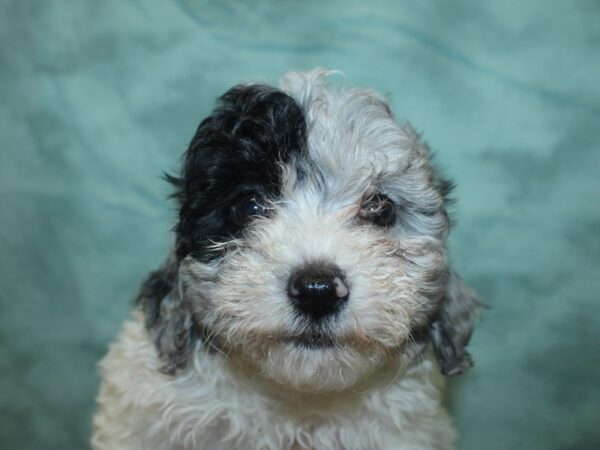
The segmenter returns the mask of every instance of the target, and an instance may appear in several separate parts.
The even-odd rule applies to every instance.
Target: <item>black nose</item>
[[[322,264],[310,264],[294,271],[290,277],[288,284],[288,295],[292,303],[300,312],[309,316],[316,320],[338,312],[348,299],[349,291],[343,273],[337,266]]]

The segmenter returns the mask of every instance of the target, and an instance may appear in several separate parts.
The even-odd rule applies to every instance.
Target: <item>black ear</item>
[[[449,282],[448,287],[439,312],[436,318],[430,326],[429,331],[432,344],[441,370],[444,375],[453,376],[462,373],[473,365],[470,354],[465,350],[470,339],[473,329],[475,315],[478,308],[482,305],[474,291],[469,288],[456,274],[452,273]]]
[[[192,314],[184,299],[179,293],[178,284],[178,262],[171,256],[160,269],[150,274],[142,285],[136,303],[142,308],[145,318],[145,325],[149,335],[157,348],[159,356],[163,363],[160,371],[166,374],[174,374],[177,370],[186,366],[190,358],[195,340]]]

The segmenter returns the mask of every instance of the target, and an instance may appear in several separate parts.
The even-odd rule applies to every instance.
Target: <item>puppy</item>
[[[446,241],[450,226],[447,210],[451,185],[431,165],[430,152],[410,126],[397,124],[386,101],[373,91],[335,87],[327,81],[330,71],[284,74],[278,89],[265,84],[240,84],[223,95],[212,115],[201,123],[185,155],[180,175],[167,177],[175,188],[179,211],[174,249],[162,266],[143,282],[134,313],[100,365],[102,377],[92,441],[94,449],[375,449],[416,450],[454,448],[455,433],[439,399],[443,375],[457,375],[472,365],[465,349],[471,334],[478,299],[449,266]]]

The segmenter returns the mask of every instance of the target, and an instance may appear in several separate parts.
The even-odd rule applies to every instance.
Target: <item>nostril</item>
[[[349,295],[349,289],[345,281],[345,277],[337,266],[318,264],[312,264],[303,267],[295,271],[290,278],[288,284],[288,296],[296,308],[301,312],[316,318],[321,317],[336,312],[347,299]]]
[[[300,296],[301,289],[302,289],[300,276],[297,272],[293,277],[290,278],[290,281],[288,285],[288,294],[293,297],[297,297]]]
[[[343,298],[348,296],[349,292],[348,288],[344,282],[340,277],[336,276],[333,280],[334,285],[336,292],[336,296],[339,298]]]

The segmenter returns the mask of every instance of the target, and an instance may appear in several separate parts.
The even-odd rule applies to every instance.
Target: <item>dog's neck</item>
[[[383,395],[389,390],[397,389],[397,385],[417,379],[426,380],[425,384],[438,392],[443,387],[443,379],[435,367],[434,358],[431,351],[411,355],[399,353],[390,356],[381,366],[352,386],[342,390],[324,391],[301,391],[279,383],[263,376],[259,368],[242,355],[232,351],[226,354],[218,353],[209,353],[199,344],[196,351],[195,362],[190,370],[203,378],[209,373],[219,372],[223,387],[230,386],[232,395],[242,397],[252,396],[264,403],[265,408],[301,420],[317,416],[335,416],[341,412],[358,411],[372,398]],[[207,366],[212,367],[207,373]]]

